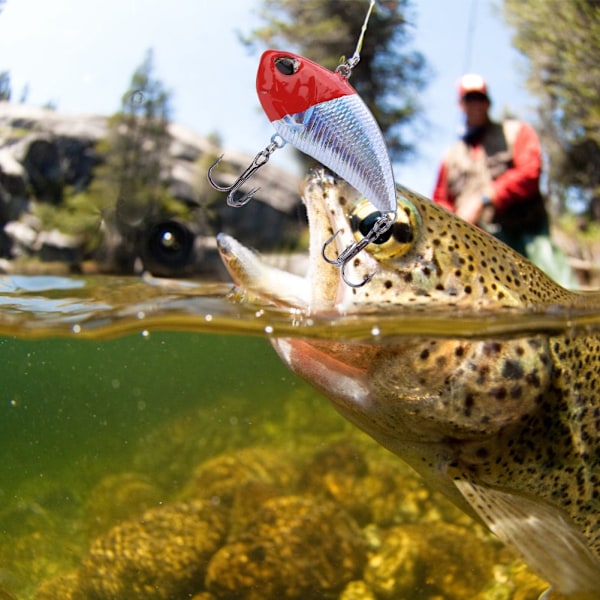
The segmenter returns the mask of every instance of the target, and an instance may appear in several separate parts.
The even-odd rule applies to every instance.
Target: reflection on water
[[[276,334],[367,339],[385,341],[386,336],[424,333],[477,335],[508,334],[519,329],[597,328],[600,316],[592,314],[511,315],[502,321],[496,317],[411,313],[327,319],[267,307],[232,293],[229,286],[170,281],[106,278],[7,277],[0,279],[0,345],[3,359],[0,399],[0,598],[73,599],[297,599],[480,598],[535,599],[545,586],[492,537],[437,494],[426,489],[410,469],[343,420],[328,403],[287,371],[264,338]]]

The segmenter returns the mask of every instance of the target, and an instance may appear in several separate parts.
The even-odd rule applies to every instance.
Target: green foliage
[[[98,176],[115,198],[119,206],[133,207],[138,213],[144,206],[149,211],[153,211],[164,193],[161,176],[165,168],[170,140],[168,131],[169,107],[169,96],[161,82],[153,78],[153,54],[149,50],[143,62],[137,69],[132,77],[129,88],[122,98],[120,111],[111,118],[105,164]]]
[[[600,61],[600,4],[595,0],[529,0],[525,2],[518,0],[504,0],[504,12],[508,22],[515,28],[514,44],[529,60],[527,83],[532,92],[540,101],[540,114],[541,140],[548,153],[550,189],[556,203],[564,210],[565,197],[575,198],[586,203],[596,218],[600,219],[600,83],[597,72]]]
[[[410,0],[378,2],[371,15],[360,56],[360,63],[352,72],[351,83],[371,110],[383,131],[392,160],[397,161],[407,158],[414,149],[406,133],[407,127],[414,124],[421,111],[418,95],[425,86],[426,66],[424,57],[418,52],[406,48],[411,40],[410,21]],[[242,40],[250,46],[285,48],[297,52],[330,69],[335,69],[342,57],[348,57],[353,54],[368,7],[368,1],[328,0],[264,0],[259,15],[265,25],[251,33]]]

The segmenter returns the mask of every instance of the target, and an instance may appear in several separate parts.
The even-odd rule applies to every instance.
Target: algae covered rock
[[[324,495],[341,506],[355,518],[359,524],[364,525],[372,521],[372,513],[369,503],[365,500],[364,483],[369,473],[368,465],[362,451],[353,443],[342,440],[327,446],[312,457],[305,466],[301,479],[301,488],[317,495]]]
[[[459,600],[472,597],[475,591],[482,590],[493,577],[495,552],[489,543],[478,538],[469,529],[441,522],[431,522],[419,524],[409,524],[390,528],[385,534],[380,549],[371,556],[365,571],[364,578],[370,589],[374,591],[378,599],[410,598],[416,600],[442,597],[446,600]]]
[[[166,600],[189,597],[203,589],[203,580],[208,561],[223,541],[226,531],[226,514],[222,507],[216,506],[207,501],[193,501],[172,504],[149,510],[138,519],[119,524],[94,542],[82,563],[79,573],[82,593],[95,600]]]
[[[290,600],[322,597],[326,594],[339,593],[347,583],[361,575],[366,559],[366,547],[360,530],[353,519],[333,503],[302,496],[285,496],[267,500],[243,533],[220,549],[210,561],[206,578],[206,589],[220,600]]]
[[[372,523],[387,527],[400,519],[404,521],[411,520],[411,513],[421,514],[423,504],[428,501],[431,494],[406,466],[396,460],[381,460],[381,453],[377,453],[375,458],[369,456],[361,446],[351,441],[341,440],[329,445],[314,455],[306,465],[301,478],[302,489],[317,495],[324,495],[350,513],[362,527]]]
[[[283,490],[287,490],[293,487],[297,476],[293,462],[280,451],[265,448],[252,447],[222,454],[207,460],[197,467],[186,490],[186,494],[193,497],[210,499],[214,502],[231,505],[239,489],[244,486],[251,483],[259,483]]]
[[[233,539],[246,529],[249,524],[253,521],[257,513],[266,501],[276,497],[285,496],[293,492],[291,489],[286,491],[267,483],[251,481],[241,485],[236,490],[230,512],[230,523],[229,538]]]

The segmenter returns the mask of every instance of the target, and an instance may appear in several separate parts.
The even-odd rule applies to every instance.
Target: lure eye
[[[274,62],[275,66],[280,73],[284,75],[289,76],[294,74],[298,71],[300,64],[298,60],[291,57],[284,56],[282,57],[275,58]]]

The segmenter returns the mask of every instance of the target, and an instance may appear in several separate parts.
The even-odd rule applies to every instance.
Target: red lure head
[[[270,121],[278,120],[289,114],[295,114],[303,112],[312,106],[339,97],[357,93],[339,72],[331,71],[303,57],[292,53],[276,50],[268,50],[263,53],[258,68],[256,84],[259,100],[266,114]]]

